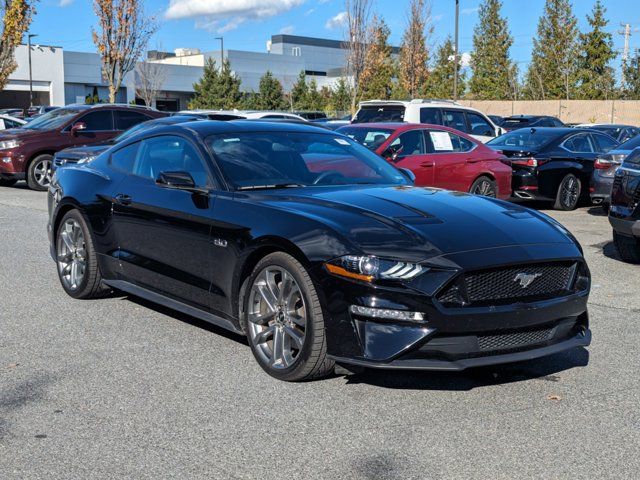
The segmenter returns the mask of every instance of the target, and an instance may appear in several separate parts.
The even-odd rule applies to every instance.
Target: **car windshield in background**
[[[640,135],[639,135],[613,148],[616,150],[621,150],[625,151],[630,150],[634,150],[635,148],[640,147]]]
[[[387,140],[388,137],[393,133],[393,129],[373,128],[342,127],[339,132],[345,135],[363,145],[369,149],[374,151]]]
[[[633,164],[636,169],[639,164],[640,166],[640,148],[638,148],[633,151],[625,158],[624,163],[627,164]]]
[[[528,119],[507,119],[502,122],[502,126],[506,128],[510,128],[514,129],[526,127],[528,123],[529,125],[530,120]]]
[[[367,106],[363,107],[358,111],[356,116],[353,118],[352,123],[371,123],[394,122],[403,122],[404,119],[405,107],[400,105],[386,105],[384,106]]]
[[[80,110],[76,109],[59,108],[38,117],[22,127],[26,129],[45,130],[53,129],[61,127],[65,124],[80,112]]]
[[[388,185],[409,185],[408,180],[395,168],[378,156],[352,140],[338,136],[319,134],[284,132],[248,132],[215,135],[208,137],[207,141],[215,155],[225,175],[236,189],[268,188],[292,186],[373,184]]]
[[[147,121],[138,124],[126,130],[112,139],[113,143],[117,143],[130,137],[148,128],[152,128],[153,124],[149,123],[153,121]],[[162,125],[157,125],[160,126]]]
[[[486,144],[492,147],[511,147],[521,149],[530,149],[543,147],[559,137],[558,133],[551,129],[547,130],[531,129],[526,128],[509,132],[497,138],[491,140]]]
[[[592,129],[606,134],[614,138],[618,138],[618,137],[623,129],[623,127],[591,127]]]

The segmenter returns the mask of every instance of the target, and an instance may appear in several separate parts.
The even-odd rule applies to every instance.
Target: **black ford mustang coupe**
[[[276,378],[293,381],[320,377],[332,371],[335,364],[385,368],[449,370],[530,359],[591,343],[587,310],[590,276],[578,242],[560,224],[540,213],[502,201],[467,194],[412,186],[407,174],[346,137],[317,127],[289,124],[203,121],[163,127],[132,136],[88,162],[57,170],[49,191],[51,252],[64,290],[74,298],[92,298],[112,288],[152,300],[246,336],[260,366]]]

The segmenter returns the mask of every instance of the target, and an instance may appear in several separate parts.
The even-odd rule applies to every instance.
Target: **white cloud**
[[[480,7],[477,7],[473,8],[466,8],[461,10],[460,13],[463,15],[470,15],[475,13],[478,12],[479,8]]]
[[[314,13],[315,12],[315,8],[312,8],[308,10],[303,14],[306,16],[308,16]]]
[[[325,25],[325,28],[330,29],[335,29],[341,27],[346,24],[348,19],[348,15],[346,11],[343,11],[328,20]]]
[[[58,4],[59,7],[65,7],[71,5],[73,2],[73,0],[60,0]]]
[[[278,15],[302,4],[307,0],[174,0],[170,0],[169,6],[165,13],[165,17],[169,19],[196,18],[196,27],[212,30],[222,33],[232,30],[248,20],[259,20]]]
[[[279,33],[281,34],[290,35],[294,33],[294,26],[292,25],[288,25],[290,26],[286,26],[280,29]]]
[[[460,64],[461,68],[466,68],[470,66],[471,60],[471,56],[470,52],[463,52],[460,56]]]
[[[431,19],[433,22],[437,22],[441,21],[444,17],[444,15],[442,14],[436,14],[431,17]]]

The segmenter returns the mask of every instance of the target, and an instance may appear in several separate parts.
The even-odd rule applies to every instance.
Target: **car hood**
[[[50,132],[50,130],[37,130],[25,128],[14,128],[0,131],[0,141],[10,140],[15,139],[19,139],[21,140],[42,135],[44,133]]]
[[[63,150],[56,153],[56,158],[73,159],[79,159],[89,157],[89,156],[94,157],[100,154],[110,148],[111,144],[106,143],[104,144],[83,146],[79,147],[68,148]]]
[[[290,211],[322,221],[363,252],[372,255],[396,257],[402,255],[408,260],[419,260],[447,254],[494,248],[533,245],[576,243],[574,238],[558,223],[544,215],[518,205],[474,195],[431,188],[409,187],[353,187],[347,188],[307,187],[265,193],[259,201],[276,208]]]

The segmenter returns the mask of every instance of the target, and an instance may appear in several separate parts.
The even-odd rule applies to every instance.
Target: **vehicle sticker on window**
[[[431,131],[429,132],[435,151],[452,151],[453,149],[451,138],[448,132],[436,131]]]
[[[335,138],[334,140],[338,143],[342,145],[350,146],[349,142],[341,138]]]

